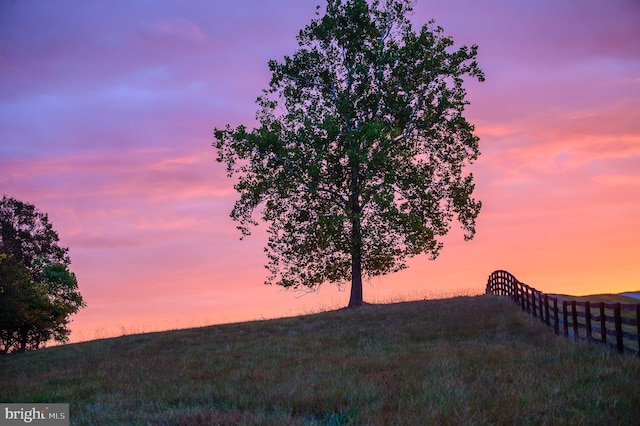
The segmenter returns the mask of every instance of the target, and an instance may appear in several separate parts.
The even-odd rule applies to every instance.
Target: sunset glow
[[[327,285],[315,293],[303,294],[263,285],[266,235],[262,226],[243,242],[229,213],[237,196],[222,164],[215,163],[212,129],[226,125],[255,125],[255,100],[270,79],[266,61],[294,53],[296,33],[314,17],[318,1],[278,0],[120,2],[62,0],[54,2],[0,1],[0,193],[31,204],[46,213],[71,255],[71,266],[88,307],[72,318],[72,341],[159,330],[301,314],[347,306],[348,291]],[[469,82],[467,115],[479,135],[482,155],[471,168],[476,180],[476,195],[483,203],[474,240],[466,243],[455,224],[437,261],[423,256],[412,259],[409,269],[365,283],[365,301],[378,302],[482,293],[490,272],[504,268],[533,287],[546,292],[577,295],[640,290],[640,3],[635,1],[473,0],[418,0],[412,19],[416,28],[433,18],[457,44],[479,44],[479,62],[486,75],[485,83]]]

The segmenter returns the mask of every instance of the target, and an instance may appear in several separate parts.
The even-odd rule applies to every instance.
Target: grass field
[[[620,355],[604,347],[555,336],[551,330],[525,314],[508,299],[493,296],[479,296],[378,305],[289,318],[120,337],[51,348],[37,352],[0,357],[0,402],[70,402],[71,424],[184,424],[362,425],[395,424],[401,425],[452,424],[637,424],[640,414],[640,358],[636,355]]]

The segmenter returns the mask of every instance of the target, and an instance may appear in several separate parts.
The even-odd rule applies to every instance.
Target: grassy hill
[[[632,355],[620,355],[600,346],[556,336],[505,299],[491,295],[368,306],[355,310],[342,310],[306,316],[128,336],[50,348],[37,352],[0,357],[0,402],[70,402],[71,424],[319,424],[324,425],[359,424],[636,424],[640,416],[640,358]]]
[[[640,304],[640,299],[622,295],[623,294],[598,294],[582,296],[567,295],[557,294],[549,294],[549,296],[554,296],[560,299],[581,301],[586,301],[598,303],[600,302],[611,303],[634,304]]]

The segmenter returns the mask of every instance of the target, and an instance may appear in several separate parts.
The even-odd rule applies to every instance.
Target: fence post
[[[623,353],[624,349],[623,335],[621,317],[621,310],[620,303],[614,303],[614,316],[616,336],[616,340],[618,352]]]
[[[562,303],[563,309],[563,317],[564,331],[564,335],[567,336],[568,336],[568,318],[567,305],[567,301],[565,300],[564,299]]]
[[[574,338],[578,339],[579,335],[579,331],[577,318],[577,314],[576,301],[574,300],[572,301],[571,302],[572,311],[572,315],[574,334]]]
[[[536,304],[536,291],[532,289],[531,293],[532,305],[532,314],[535,319],[537,317]]]
[[[638,353],[640,357],[640,304],[636,304],[636,332],[638,343]]]
[[[500,278],[501,280],[501,284],[503,291],[502,295],[504,296],[508,296],[508,280],[506,275],[502,274],[501,274]]]
[[[501,277],[501,281],[502,295],[505,296],[507,295],[507,278],[505,274],[501,274],[500,279]]]
[[[589,340],[589,342],[592,338],[591,319],[590,305],[589,301],[585,301],[585,317],[587,329],[587,337]]]
[[[606,344],[607,340],[607,330],[606,326],[605,307],[605,303],[601,301],[600,306],[600,310],[601,332],[601,339],[603,344]]]
[[[544,299],[544,305],[545,309],[546,321],[547,326],[550,326],[549,306],[549,304],[548,296],[545,292]]]
[[[512,301],[517,301],[517,296],[515,286],[515,281],[514,279],[510,279],[508,282],[509,291]]]
[[[555,333],[558,334],[559,334],[559,319],[558,302],[557,298],[554,298],[554,325]]]

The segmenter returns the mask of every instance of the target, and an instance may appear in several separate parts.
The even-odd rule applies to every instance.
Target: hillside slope
[[[127,336],[46,349],[38,352],[0,357],[0,402],[69,402],[72,424],[435,424],[470,423],[633,424],[640,418],[640,394],[636,391],[640,376],[640,361],[637,356],[622,356],[603,347],[561,338],[517,309],[512,303],[500,297],[480,296],[368,306],[299,317]]]

